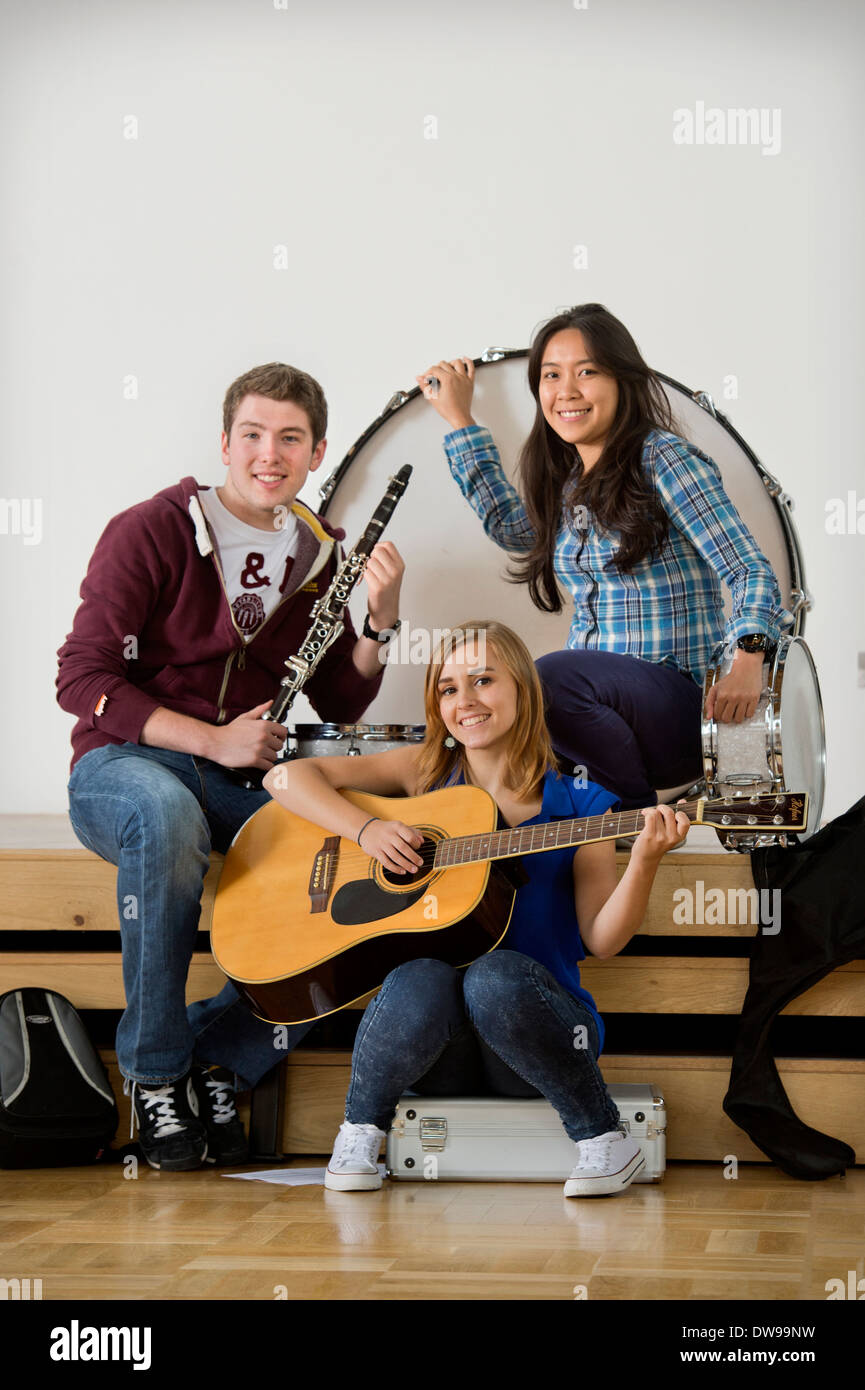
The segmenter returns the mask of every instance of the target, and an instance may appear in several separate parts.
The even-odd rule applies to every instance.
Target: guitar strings
[[[423,864],[413,870],[414,874],[421,874],[436,866],[435,860],[439,847],[460,841],[470,851],[476,848],[478,841],[515,834],[524,834],[531,840],[535,831],[542,831],[541,838],[553,827],[566,827],[580,820],[585,828],[585,839],[572,845],[569,840],[563,845],[551,845],[531,846],[503,855],[478,854],[476,858],[470,855],[466,859],[438,864],[439,869],[452,868],[499,858],[516,858],[521,854],[546,849],[578,849],[581,843],[592,842],[591,832],[606,829],[607,823],[625,818],[633,821],[640,813],[632,811],[608,812],[587,818],[567,818],[558,821],[542,822],[534,826],[516,827],[479,832],[470,836],[444,837],[436,841],[426,841],[418,851]],[[375,859],[359,849],[339,853],[340,865],[368,864]],[[626,837],[639,834],[642,828],[641,820],[630,829],[620,825],[607,829],[607,838]],[[698,802],[692,801],[679,808],[687,813],[695,810]]]
[[[591,817],[566,819],[539,823],[533,826],[523,826],[479,832],[472,835],[451,837],[445,836],[435,841],[427,840],[418,852],[423,864],[412,871],[417,875],[424,873],[435,867],[442,869],[458,867],[505,858],[518,858],[519,854],[569,848],[578,849],[582,844],[596,842],[601,839],[628,838],[639,835],[643,827],[640,811],[609,811]],[[569,837],[564,845],[533,844],[534,832],[541,832],[541,840],[551,827],[574,826],[578,820],[584,828],[584,837],[573,843]],[[525,836],[530,842],[523,848],[499,855],[480,852],[480,842],[514,834]],[[449,863],[435,863],[439,848],[450,844],[461,844],[468,852],[466,859],[456,859]],[[352,866],[356,864],[367,866],[375,859],[358,848],[339,852],[340,865]],[[692,817],[699,805],[699,800],[694,799],[676,805],[675,809]],[[622,820],[631,821],[630,827],[621,824]],[[603,832],[599,837],[593,834],[597,831]]]

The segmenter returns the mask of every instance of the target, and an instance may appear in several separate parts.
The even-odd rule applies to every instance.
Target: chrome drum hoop
[[[770,755],[777,785],[787,791],[795,791],[803,789],[786,786],[785,779],[782,728],[782,702],[784,682],[789,655],[795,648],[803,655],[813,680],[819,731],[818,765],[816,771],[817,788],[808,789],[812,797],[809,812],[809,835],[819,828],[823,804],[826,770],[825,720],[816,667],[809,648],[800,636],[789,636],[781,639],[776,650],[770,682],[769,708],[767,712]]]
[[[407,744],[418,744],[423,742],[425,735],[425,725],[375,724],[360,723],[347,725],[325,722],[320,724],[298,724],[292,727],[290,736],[294,745],[291,757],[330,756],[353,756],[389,750]]]

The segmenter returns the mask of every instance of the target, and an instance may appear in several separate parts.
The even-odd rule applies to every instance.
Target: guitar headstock
[[[697,816],[698,823],[711,826],[720,831],[743,830],[756,834],[803,834],[807,830],[809,797],[807,793],[779,792],[768,792],[701,800]]]

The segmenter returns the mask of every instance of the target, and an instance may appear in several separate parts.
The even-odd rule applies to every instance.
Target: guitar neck
[[[438,843],[433,865],[441,868],[482,861],[499,859],[564,848],[639,834],[645,823],[641,809],[617,812],[609,811],[600,815],[562,820],[482,834],[449,838]],[[692,800],[677,805],[675,809],[694,819],[700,805],[700,800]]]

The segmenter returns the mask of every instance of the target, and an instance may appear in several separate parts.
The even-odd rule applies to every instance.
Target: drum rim
[[[371,741],[382,741],[400,731],[408,730],[420,735],[419,739],[408,739],[404,741],[422,741],[425,736],[426,725],[385,723],[379,724],[339,724],[327,721],[315,723],[300,723],[290,726],[290,736],[299,742],[299,730],[316,730],[321,732],[301,735],[304,741],[312,741],[316,739],[339,741],[347,737],[354,737]]]
[[[653,375],[662,382],[673,387],[719,423],[748,458],[766,488],[780,523],[790,570],[792,608],[794,627],[792,636],[804,635],[805,617],[811,601],[806,591],[803,552],[792,514],[793,501],[724,414],[716,408],[707,392],[692,389],[667,374],[653,370]],[[383,426],[411,401],[422,395],[422,387],[416,385],[407,391],[398,391],[393,394],[381,412],[358,437],[319,488],[319,515],[326,516],[338,487],[348,471],[356,455]],[[530,348],[508,349],[490,348],[479,357],[472,359],[477,370],[503,361],[529,358]]]
[[[812,675],[817,699],[817,711],[819,722],[820,744],[817,762],[818,770],[819,794],[814,797],[814,806],[809,805],[809,820],[813,820],[814,827],[805,838],[809,838],[819,827],[825,795],[826,771],[826,753],[825,720],[821,693],[815,663],[807,643],[798,634],[780,639],[775,655],[770,682],[770,696],[767,716],[771,718],[772,732],[772,751],[774,756],[774,731],[776,720],[776,705],[780,708],[782,701],[783,685],[789,653],[795,645],[802,651]],[[773,765],[777,768],[778,785],[784,785],[783,750],[779,740],[777,746],[777,761],[773,755]]]

